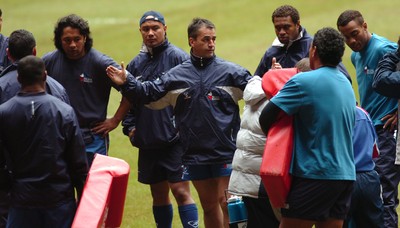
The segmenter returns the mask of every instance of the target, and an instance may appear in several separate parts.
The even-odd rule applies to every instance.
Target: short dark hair
[[[297,9],[290,5],[285,5],[278,7],[272,14],[272,22],[274,22],[274,18],[277,17],[285,17],[290,16],[293,22],[293,23],[297,24],[298,23],[300,19],[300,15]]]
[[[64,53],[64,51],[62,47],[62,43],[61,39],[63,32],[64,28],[69,27],[71,27],[79,30],[80,34],[86,37],[85,47],[85,51],[87,52],[91,49],[93,44],[93,40],[90,35],[90,30],[88,22],[81,17],[75,14],[71,14],[64,17],[60,18],[56,24],[54,31],[54,40],[53,40],[56,48],[60,51]]]
[[[340,26],[346,26],[349,22],[354,20],[356,22],[360,25],[361,25],[364,23],[364,19],[362,15],[359,11],[355,10],[346,10],[340,14],[337,20],[337,25],[338,29]]]
[[[11,56],[16,60],[22,59],[24,57],[33,54],[33,50],[36,46],[36,42],[34,37],[32,33],[28,31],[23,29],[13,31],[10,35],[9,40],[9,44],[8,49]]]
[[[43,76],[45,72],[45,66],[44,61],[40,58],[32,55],[28,55],[20,60],[18,63],[17,67],[18,79],[22,85],[31,85],[41,81]]]
[[[214,29],[216,28],[214,24],[210,21],[206,19],[197,17],[192,20],[188,27],[188,37],[191,38],[197,38],[198,34],[198,30],[202,27],[204,27],[204,26],[209,29]]]
[[[337,66],[340,62],[344,53],[345,47],[344,37],[340,34],[337,30],[330,27],[326,27],[317,31],[314,37],[312,45],[316,47],[316,51],[320,60],[323,65],[333,66]]]
[[[0,8],[0,18],[2,15],[2,10]]]

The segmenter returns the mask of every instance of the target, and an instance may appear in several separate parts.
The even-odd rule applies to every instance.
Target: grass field
[[[2,0],[0,6],[3,11],[3,23],[2,34],[9,35],[13,30],[23,28],[32,32],[37,40],[38,56],[54,49],[53,40],[53,27],[58,18],[70,13],[75,13],[88,20],[91,28],[95,48],[112,57],[118,62],[122,61],[129,62],[139,51],[141,39],[138,29],[138,20],[144,12],[152,9],[162,12],[166,19],[168,37],[171,42],[189,52],[186,29],[188,24],[193,17],[205,17],[214,22],[217,28],[217,43],[216,54],[220,57],[239,64],[254,72],[262,55],[270,45],[275,36],[271,20],[272,11],[279,5],[292,4],[298,9],[301,15],[301,24],[312,34],[322,27],[330,26],[336,28],[336,19],[341,12],[347,9],[357,9],[362,12],[369,26],[370,31],[386,37],[396,42],[400,32],[397,26],[400,2],[396,0],[369,1],[365,0],[299,0],[295,1],[237,0],[199,0],[195,1],[187,0],[151,1],[127,0],[112,1],[108,0],[72,0],[68,1],[56,0]],[[155,227],[151,210],[151,198],[149,188],[137,182],[137,150],[132,148],[126,137],[122,135],[121,129],[118,128],[111,133],[111,148],[110,155],[126,160],[131,165],[131,171],[122,227]],[[357,95],[357,85],[354,76],[354,70],[349,59],[351,51],[347,46],[343,61],[348,70],[353,77],[353,86]],[[113,114],[119,102],[120,96],[114,91],[111,96],[109,108],[109,115]],[[175,212],[173,227],[181,227],[178,214],[174,202]],[[192,192],[197,202],[199,202],[195,191],[192,187]],[[202,212],[198,203],[201,219]],[[200,226],[205,227],[201,221]]]

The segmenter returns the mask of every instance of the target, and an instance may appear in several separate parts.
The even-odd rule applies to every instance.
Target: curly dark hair
[[[297,9],[290,5],[284,5],[279,7],[273,12],[272,17],[272,22],[274,22],[274,18],[277,17],[285,17],[290,16],[294,24],[296,24],[299,22],[300,18],[300,17],[299,13]]]
[[[345,43],[344,38],[338,31],[333,28],[329,27],[325,27],[317,31],[314,37],[312,45],[316,47],[316,51],[320,60],[323,65],[332,66],[337,66],[340,62],[344,53],[345,47]]]
[[[85,51],[87,52],[92,48],[93,44],[93,40],[90,35],[90,30],[88,22],[81,17],[75,14],[71,14],[64,17],[60,18],[56,24],[54,31],[54,39],[53,39],[55,47],[60,51],[64,53],[62,46],[61,36],[62,36],[64,28],[69,27],[71,27],[79,30],[80,34],[86,37],[85,47]]]
[[[354,20],[354,21],[358,23],[358,25],[362,25],[364,23],[364,19],[362,15],[359,11],[355,10],[346,10],[340,14],[337,20],[337,25],[338,29],[340,26],[346,26],[349,22]]]

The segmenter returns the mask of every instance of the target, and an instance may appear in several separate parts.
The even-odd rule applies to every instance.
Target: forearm
[[[122,96],[122,98],[119,106],[116,112],[113,117],[114,119],[117,123],[118,125],[121,122],[124,117],[128,112],[131,106],[131,104],[126,97]]]

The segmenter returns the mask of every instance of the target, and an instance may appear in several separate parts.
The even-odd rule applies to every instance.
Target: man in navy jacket
[[[176,124],[184,148],[183,163],[186,169],[184,177],[191,180],[198,193],[204,213],[204,222],[206,227],[227,227],[229,223],[225,195],[231,171],[231,165],[236,145],[236,139],[240,124],[238,100],[242,99],[244,89],[251,77],[250,73],[239,65],[226,61],[215,56],[215,45],[216,35],[215,26],[211,21],[201,18],[196,18],[188,25],[188,36],[191,53],[190,59],[171,69],[157,80],[153,81],[140,82],[130,76],[126,77],[125,72],[111,66],[107,70],[109,77],[117,84],[121,86],[122,93],[133,103],[149,103],[148,107],[155,109],[161,109],[171,105],[174,110]]]

